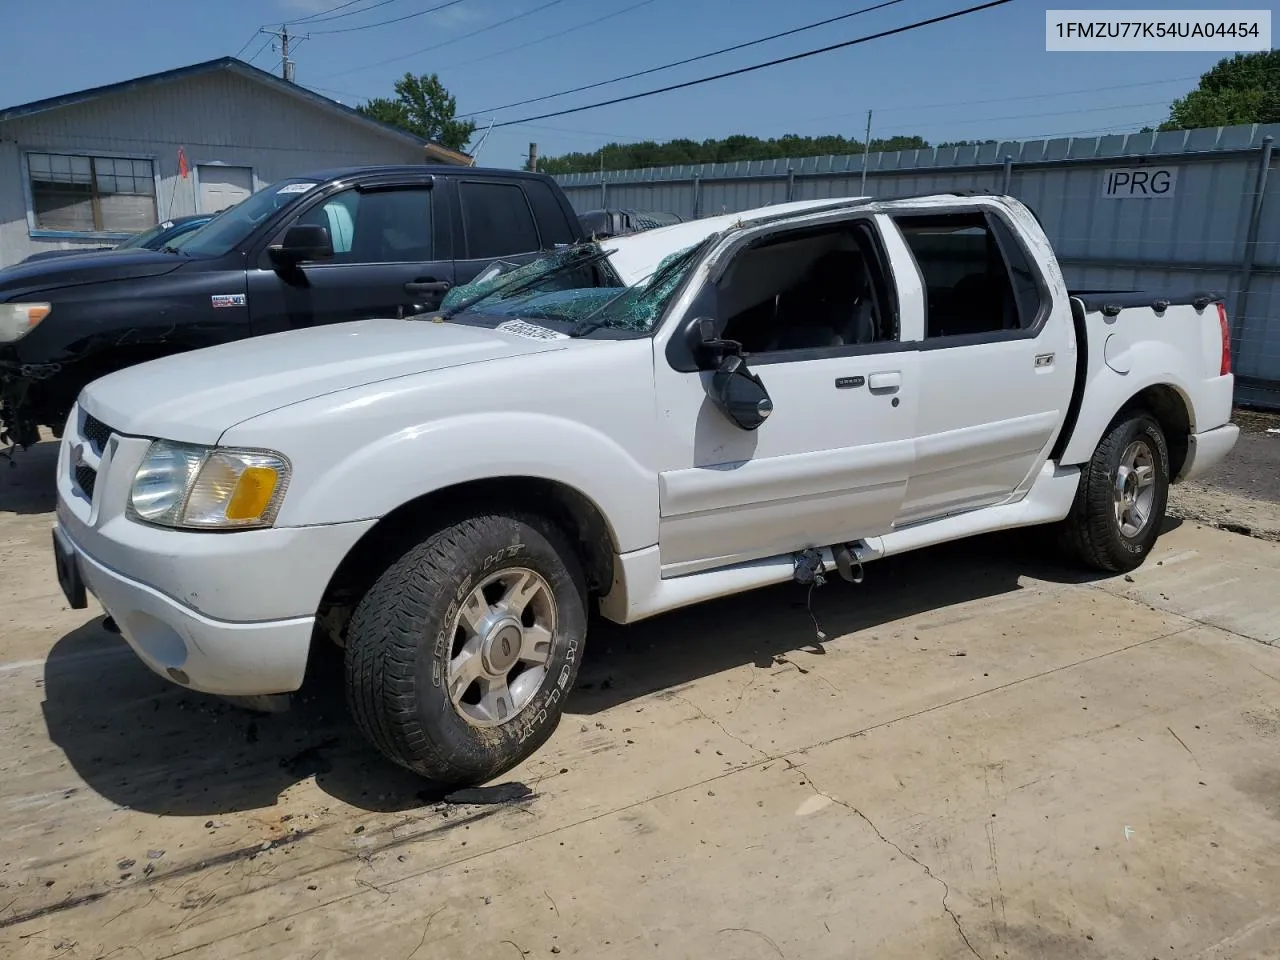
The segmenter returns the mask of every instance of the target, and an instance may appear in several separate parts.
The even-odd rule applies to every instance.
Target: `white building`
[[[372,120],[343,105],[233,58],[220,59],[0,110],[0,267],[42,250],[77,246],[104,247],[168,218],[223,209],[272,181],[310,171],[351,165],[424,162],[466,164],[470,158]],[[186,176],[179,175],[185,159]]]

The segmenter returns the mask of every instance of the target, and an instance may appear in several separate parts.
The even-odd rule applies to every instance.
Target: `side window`
[[[897,320],[889,285],[870,227],[865,224],[847,223],[771,236],[737,254],[715,290],[716,314],[726,320],[722,337],[741,342],[746,353],[768,353],[892,342],[898,339]]]
[[[542,248],[538,232],[530,207],[523,190],[515,184],[477,181],[463,181],[458,184],[466,248],[466,259],[484,259],[535,252]]]
[[[1022,250],[1004,224],[979,212],[941,215],[905,216],[894,218],[918,264],[927,292],[927,339],[1023,329],[1033,325],[1040,309],[1040,295],[1033,273]]]
[[[1041,289],[1023,246],[1016,238],[1006,223],[999,216],[989,216],[989,221],[1005,260],[1005,264],[1010,274],[1020,329],[1027,329],[1035,325],[1040,315],[1043,304]]]
[[[334,247],[334,263],[395,263],[429,261],[433,259],[432,240],[432,191],[428,188],[409,188],[362,193],[354,189],[340,192],[302,214],[295,223],[323,226],[328,230]]]

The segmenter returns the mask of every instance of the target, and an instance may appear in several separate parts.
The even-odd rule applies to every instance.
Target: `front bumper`
[[[155,673],[191,689],[230,697],[291,692],[299,688],[305,675],[315,615],[256,622],[231,622],[212,619],[180,604],[151,587],[104,566],[73,541],[61,526],[54,524],[56,545],[75,567],[66,574],[72,584],[77,578],[100,602],[138,657]]]
[[[54,534],[60,581],[72,606],[81,599],[77,578],[101,603],[140,658],[157,673],[192,689],[229,696],[249,696],[296,691],[305,673],[314,621],[322,596],[339,564],[376,521],[224,532],[170,530],[133,521],[126,515],[129,487],[151,441],[114,433],[77,407],[68,418],[57,467],[58,502]]]

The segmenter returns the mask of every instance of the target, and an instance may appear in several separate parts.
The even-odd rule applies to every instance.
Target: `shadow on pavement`
[[[380,758],[350,721],[342,698],[341,663],[337,655],[319,658],[292,710],[279,714],[252,714],[212,697],[185,691],[150,673],[121,640],[93,620],[59,640],[46,660],[44,714],[50,737],[89,786],[117,804],[155,814],[199,816],[272,807],[283,790],[314,774],[318,787],[336,799],[366,810],[401,811],[438,800],[438,788]],[[577,689],[566,705],[568,714],[592,714],[651,692],[675,687],[744,664],[768,665],[777,654],[803,662],[834,644],[857,643],[844,635],[916,614],[1020,590],[1021,576],[1063,583],[1082,583],[1098,578],[1054,561],[1043,531],[1028,531],[962,541],[867,565],[864,584],[853,586],[833,575],[813,595],[813,611],[829,640],[818,645],[803,586],[788,584],[703,604],[624,628],[595,618]]]
[[[574,696],[567,702],[566,713],[589,715],[653,692],[678,688],[697,679],[749,663],[768,668],[777,656],[785,656],[802,666],[834,644],[857,643],[845,635],[915,615],[1017,591],[1023,576],[1054,583],[1087,583],[1106,578],[1058,559],[1049,530],[1033,528],[954,542],[867,564],[863,584],[851,585],[830,572],[825,585],[812,591],[810,617],[809,590],[797,584],[780,585],[717,600],[625,627],[598,619],[593,622]],[[1168,517],[1162,530],[1166,533],[1178,527],[1182,521]],[[814,617],[828,640],[818,642]]]
[[[57,641],[45,663],[43,715],[51,738],[87,785],[113,802],[136,810],[164,815],[201,816],[271,807],[284,790],[314,774],[318,786],[335,798],[366,810],[393,811],[419,807],[436,798],[423,792],[430,784],[382,759],[365,741],[349,718],[342,696],[338,658],[322,663],[287,713],[254,714],[212,696],[186,691],[151,673],[119,637],[104,630],[97,618]]]
[[[47,440],[25,450],[18,449],[9,451],[0,448],[4,455],[0,457],[0,514],[8,512],[27,515],[49,513],[54,510],[56,498],[55,473],[60,441]]]

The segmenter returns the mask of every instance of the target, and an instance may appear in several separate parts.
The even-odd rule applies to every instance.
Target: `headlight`
[[[19,340],[28,333],[51,313],[51,305],[47,303],[24,302],[0,304],[0,342],[11,342]]]
[[[130,513],[139,520],[163,526],[202,529],[232,529],[270,526],[274,521],[288,484],[291,468],[286,457],[270,451],[215,448],[160,440],[153,442],[136,473],[130,494]]]

